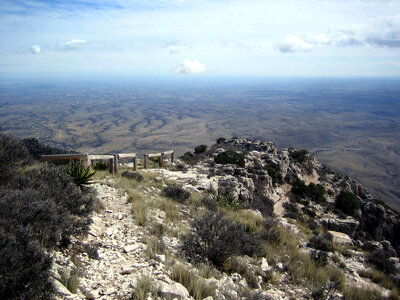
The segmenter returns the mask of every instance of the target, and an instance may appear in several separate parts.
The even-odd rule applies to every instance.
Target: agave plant
[[[90,180],[94,175],[97,172],[91,170],[90,165],[86,168],[82,165],[81,161],[70,161],[69,165],[67,169],[67,174],[72,177],[73,180],[75,184],[81,187],[92,183]]]

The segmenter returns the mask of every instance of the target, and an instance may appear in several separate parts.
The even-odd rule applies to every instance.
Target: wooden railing
[[[136,153],[120,153],[118,154],[99,155],[95,154],[62,154],[46,155],[42,155],[40,159],[42,161],[49,161],[78,160],[83,161],[85,167],[91,166],[93,161],[104,160],[109,162],[109,169],[110,173],[114,174],[118,173],[120,159],[133,158],[133,170],[136,171],[138,166]],[[149,167],[148,158],[159,157],[159,167],[163,169],[165,157],[168,155],[172,156],[170,159],[173,163],[174,161],[175,150],[165,151],[166,152],[146,154],[145,153],[143,166],[145,170]]]

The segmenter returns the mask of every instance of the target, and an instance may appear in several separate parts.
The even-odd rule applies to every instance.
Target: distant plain
[[[48,143],[82,152],[103,153],[121,151],[142,153],[174,149],[180,154],[193,149],[197,144],[212,144],[219,137],[229,138],[233,136],[274,141],[278,147],[306,148],[320,160],[331,168],[358,180],[370,189],[375,196],[400,209],[400,80],[351,79],[253,80],[236,79],[224,81],[202,80],[198,82],[187,80],[176,82],[141,82],[133,80],[95,81],[16,81],[0,80],[0,123],[3,131],[21,138],[36,137]]]

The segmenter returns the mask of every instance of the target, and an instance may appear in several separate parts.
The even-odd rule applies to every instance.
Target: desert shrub
[[[196,154],[198,154],[203,153],[207,151],[207,145],[199,145],[195,147],[194,152]]]
[[[218,210],[217,209],[218,204],[217,203],[217,198],[213,196],[206,196],[202,198],[201,197],[200,203],[209,210],[214,211]]]
[[[264,220],[263,224],[263,228],[262,232],[260,236],[261,239],[271,243],[279,244],[281,241],[281,235],[279,230],[277,230],[277,226],[278,222],[276,219],[270,218],[268,218]]]
[[[333,241],[332,243],[333,237],[330,233],[325,233],[325,234],[318,236],[314,235],[316,236],[311,237],[308,243],[308,246],[315,249],[323,251],[332,251],[333,247]]]
[[[52,263],[51,259],[44,251],[32,235],[29,227],[23,227],[18,224],[4,224],[5,219],[0,219],[0,299],[49,299],[54,290],[50,278],[50,271]]]
[[[257,193],[253,195],[253,200],[250,204],[250,208],[260,211],[263,217],[269,217],[273,216],[274,208],[274,202],[268,197],[262,194]]]
[[[135,172],[125,171],[121,173],[121,176],[126,178],[133,179],[139,182],[143,181],[144,179],[143,175],[138,172]]]
[[[282,206],[284,207],[285,211],[284,217],[290,218],[295,220],[299,220],[303,221],[303,219],[300,211],[296,203],[286,202],[284,202]]]
[[[163,188],[162,195],[166,197],[170,198],[180,203],[184,203],[190,196],[190,192],[187,191],[180,186],[175,184],[172,185],[168,186],[167,186]]]
[[[227,150],[227,151],[220,153],[214,158],[215,163],[220,164],[236,164],[236,165],[241,167],[245,167],[245,162],[244,157],[243,155],[232,150]]]
[[[192,231],[182,237],[182,244],[181,249],[183,253],[189,261],[198,262],[198,263],[211,262],[218,268],[222,267],[225,260],[232,255],[247,254],[254,254],[259,246],[258,240],[249,236],[245,231],[241,224],[230,220],[222,215],[208,212],[203,217],[196,219],[192,222]]]
[[[20,179],[15,181],[15,189],[23,189],[27,188],[36,190],[45,198],[52,199],[56,204],[66,208],[70,214],[84,217],[88,216],[93,209],[93,198],[88,195],[85,195],[73,182],[70,177],[65,174],[61,168],[49,165],[45,165],[40,169],[32,170],[24,174]]]
[[[328,264],[328,256],[327,252],[318,250],[311,250],[310,253],[310,257],[320,266],[324,266]]]
[[[180,157],[183,161],[190,161],[192,160],[194,156],[193,153],[192,153],[189,151],[185,153]]]
[[[28,152],[21,142],[15,139],[8,135],[4,134],[0,134],[0,185],[7,183],[12,177],[15,167],[24,163],[28,162]]]
[[[71,161],[67,169],[67,173],[73,180],[75,184],[81,187],[85,185],[91,184],[91,178],[95,175],[96,171],[92,171],[90,166],[89,165],[86,169],[84,167],[80,161]]]
[[[306,150],[304,149],[300,149],[302,150],[294,150],[290,152],[290,157],[296,161],[302,163],[306,161],[306,160],[309,156],[309,152]]]
[[[221,144],[225,142],[227,140],[225,138],[221,137],[216,140],[217,144]]]
[[[93,169],[97,171],[104,171],[109,170],[110,166],[108,162],[104,161],[98,161],[95,165],[94,163]]]
[[[378,249],[373,251],[368,255],[367,260],[371,263],[375,265],[376,267],[387,275],[393,274],[397,271],[396,270],[395,262],[389,259],[393,254],[392,252],[381,249]]]
[[[41,246],[46,248],[53,247],[59,244],[63,238],[66,239],[75,231],[74,227],[75,223],[73,219],[65,208],[58,205],[51,198],[49,199],[36,190],[24,189],[26,190],[11,190],[1,195],[0,206],[0,218],[7,222],[18,224],[22,226],[30,228],[31,234],[34,238]]]
[[[344,213],[351,216],[354,216],[356,212],[359,207],[359,203],[355,195],[349,191],[342,191],[337,197],[335,203],[335,208],[338,209]]]

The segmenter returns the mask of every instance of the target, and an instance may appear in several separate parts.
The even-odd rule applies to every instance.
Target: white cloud
[[[280,51],[286,53],[301,52],[308,51],[312,50],[314,46],[311,44],[304,41],[301,37],[295,36],[289,36],[285,38],[285,40],[280,43],[279,43],[278,47]]]
[[[69,51],[76,50],[80,48],[88,42],[86,40],[76,39],[72,39],[66,42],[63,42],[59,44],[59,48],[64,51]]]
[[[207,67],[202,63],[198,61],[186,59],[184,60],[176,66],[175,71],[176,73],[181,74],[198,74],[207,71]]]
[[[32,45],[30,50],[32,54],[36,54],[40,53],[41,49],[40,46],[36,45]]]

